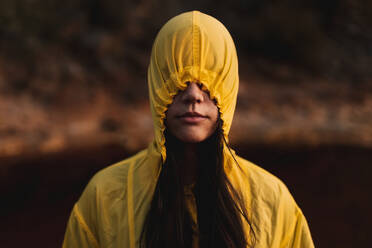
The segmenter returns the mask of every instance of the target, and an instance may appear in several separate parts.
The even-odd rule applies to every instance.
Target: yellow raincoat
[[[209,91],[211,98],[216,100],[223,123],[223,132],[227,140],[235,108],[239,82],[237,57],[233,40],[224,26],[215,18],[196,11],[192,11],[176,16],[166,23],[157,36],[153,46],[150,64],[148,70],[148,80],[150,100],[155,132],[155,138],[148,148],[129,158],[100,171],[90,181],[79,200],[74,206],[67,227],[63,247],[76,248],[96,247],[115,248],[137,248],[146,214],[148,212],[162,163],[166,155],[163,136],[165,111],[178,91],[187,88],[187,82],[199,82],[203,84],[203,89]],[[310,248],[314,247],[306,220],[285,185],[277,178],[259,167],[229,151],[224,147],[224,168],[234,187],[242,192],[255,230],[257,248],[282,247]],[[195,200],[191,190],[186,189],[187,205],[195,225],[197,219]],[[234,155],[243,171],[238,168],[234,160]],[[197,247],[197,235],[192,243]]]

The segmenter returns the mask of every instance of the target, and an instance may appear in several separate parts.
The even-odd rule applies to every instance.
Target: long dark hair
[[[222,122],[219,118],[216,131],[204,141],[198,144],[197,155],[199,160],[198,177],[193,191],[196,199],[199,244],[200,248],[214,247],[233,248],[254,247],[255,237],[251,222],[248,217],[247,210],[240,192],[234,189],[225,172],[223,161],[223,141],[227,145],[222,132]],[[167,156],[159,176],[150,208],[145,220],[140,240],[140,248],[175,248],[191,248],[193,235],[192,220],[186,208],[183,179],[180,166],[177,167],[184,144],[166,130],[164,134],[166,139],[165,143]],[[249,224],[250,230],[244,230],[243,220]],[[245,235],[249,231],[250,236]]]

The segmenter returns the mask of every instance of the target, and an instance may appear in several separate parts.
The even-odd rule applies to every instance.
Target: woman
[[[148,148],[129,158],[98,172],[89,183],[78,202],[74,206],[65,234],[64,247],[186,247],[302,247],[313,247],[311,236],[305,218],[285,186],[280,180],[257,166],[238,156],[228,147],[228,136],[236,103],[238,88],[238,65],[235,47],[232,39],[225,27],[213,17],[194,11],[176,16],[166,23],[157,36],[152,49],[151,59],[148,71],[148,81],[151,107],[155,130],[155,138]]]

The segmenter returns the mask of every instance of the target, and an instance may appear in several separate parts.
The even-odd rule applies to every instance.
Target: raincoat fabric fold
[[[167,108],[177,93],[187,87],[187,82],[197,82],[202,84],[202,89],[209,92],[210,96],[217,104],[223,124],[222,128],[226,141],[231,125],[236,103],[239,82],[237,57],[234,43],[227,29],[215,18],[197,11],[182,13],[168,21],[159,32],[153,45],[150,63],[148,70],[148,80],[150,103],[154,124],[154,140],[146,149],[131,157],[101,170],[90,181],[79,200],[74,206],[68,222],[63,245],[64,248],[77,247],[83,248],[87,247],[138,248],[144,221],[149,208],[162,165],[166,158],[164,131],[164,120]],[[259,167],[237,155],[225,145],[223,152],[225,171],[232,184],[244,196],[255,234],[257,248],[276,247],[310,248],[314,246],[305,217],[286,187],[279,179]],[[197,229],[197,213],[193,194],[190,190],[186,195],[187,208]],[[193,248],[199,247],[197,234],[193,241]],[[245,230],[249,230],[249,226],[244,226]],[[253,234],[247,232],[247,237]]]

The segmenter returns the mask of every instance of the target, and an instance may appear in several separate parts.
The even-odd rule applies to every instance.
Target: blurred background
[[[230,136],[231,142],[238,154],[272,172],[285,182],[307,218],[316,247],[369,247],[372,241],[370,230],[372,215],[371,185],[372,157],[372,2],[367,0],[281,0],[212,0],[144,0],[140,1],[120,0],[1,0],[0,8],[0,247],[61,247],[66,223],[73,205],[92,175],[100,169],[125,158],[146,147],[152,139],[152,121],[149,108],[146,75],[153,40],[161,27],[168,19],[185,11],[197,9],[215,17],[225,24],[235,40],[240,64],[240,88],[237,108]]]

